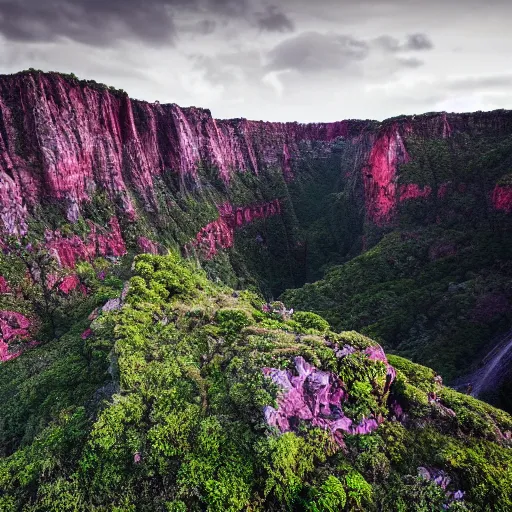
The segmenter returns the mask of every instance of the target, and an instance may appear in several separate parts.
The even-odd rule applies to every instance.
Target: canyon
[[[0,77],[0,216],[4,233],[25,234],[28,229],[28,221],[37,206],[45,202],[59,202],[68,221],[75,222],[83,213],[83,206],[99,191],[104,191],[117,210],[129,223],[145,212],[159,212],[154,182],[157,176],[173,175],[178,189],[202,186],[197,167],[202,165],[215,169],[215,174],[228,188],[236,173],[252,173],[263,178],[269,168],[279,169],[288,183],[294,179],[297,163],[313,152],[313,146],[320,144],[316,157],[331,152],[336,139],[345,140],[356,147],[355,172],[363,172],[366,216],[378,225],[390,221],[398,201],[428,195],[428,191],[412,183],[397,187],[398,167],[411,159],[403,142],[412,137],[435,139],[452,137],[457,133],[479,133],[496,137],[510,134],[512,130],[512,113],[506,112],[463,114],[434,114],[401,118],[384,122],[349,120],[332,123],[303,124],[248,121],[244,119],[215,120],[208,110],[150,103],[130,99],[127,95],[91,82],[81,81],[54,73],[29,72]],[[512,186],[497,186],[491,195],[495,206],[508,212],[511,208]]]
[[[504,110],[466,114],[431,113],[379,121],[357,120],[310,124],[214,119],[207,109],[133,100],[123,91],[68,75],[31,70],[0,78],[0,480],[0,510],[249,510],[509,510],[512,505],[512,424],[510,394],[512,303],[512,112]],[[453,389],[460,378],[471,379],[478,399]]]
[[[436,225],[442,227],[459,223],[481,225],[491,219],[498,231],[507,232],[512,211],[512,183],[510,179],[512,112],[504,110],[466,114],[431,113],[385,120],[345,120],[329,123],[274,123],[241,119],[218,120],[206,109],[133,100],[125,92],[69,75],[31,71],[0,77],[0,229],[3,240],[31,238],[42,244],[71,275],[58,286],[67,295],[81,286],[72,271],[81,260],[91,263],[99,256],[114,262],[131,252],[164,253],[170,248],[202,263],[212,278],[226,280],[233,287],[253,282],[268,298],[322,277],[325,268],[340,264],[372,247],[385,234],[409,226]],[[9,281],[1,276],[0,291],[7,300],[4,311],[16,305]],[[457,257],[455,245],[448,241],[445,245],[452,249],[439,257]],[[4,335],[2,343],[13,342]],[[509,297],[504,311],[509,312]]]

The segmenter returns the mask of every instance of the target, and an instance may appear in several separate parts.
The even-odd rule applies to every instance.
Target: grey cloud
[[[249,12],[249,0],[191,0],[185,4],[190,6],[194,10],[198,7],[203,10],[232,17],[241,17]]]
[[[139,40],[151,44],[160,44],[164,42],[173,42],[179,29],[174,19],[182,15],[193,16],[196,21],[184,25],[185,31],[190,31],[191,27],[212,31],[212,17],[224,17],[244,20],[254,16],[247,0],[146,0],[142,1],[138,0],[0,0],[0,34],[11,41],[54,41],[62,37],[90,45],[99,46],[118,40]],[[278,10],[269,13],[279,14]]]
[[[216,31],[218,24],[215,20],[209,19],[205,19],[191,23],[185,23],[179,24],[179,31],[182,33],[187,33],[201,35],[208,35],[212,34]]]
[[[421,33],[412,34],[407,36],[407,40],[404,47],[405,50],[420,51],[425,50],[429,50],[433,48],[433,44],[429,37],[425,34]]]
[[[275,6],[268,6],[265,12],[257,14],[256,18],[258,27],[263,30],[274,32],[290,32],[294,30],[294,24],[292,20]]]
[[[377,46],[388,52],[396,52],[400,51],[401,47],[400,41],[396,38],[388,35],[384,35],[375,39],[374,42]]]
[[[392,53],[412,51],[419,51],[430,50],[435,46],[427,35],[423,33],[417,33],[415,34],[409,34],[404,42],[402,42],[397,38],[386,35],[381,36],[375,39],[374,43],[383,50]]]
[[[351,63],[364,60],[370,51],[367,42],[349,36],[332,33],[323,34],[316,32],[305,32],[281,42],[268,53],[268,62],[267,67],[269,71],[281,71],[290,70],[302,72],[315,72],[333,69],[342,69]]]
[[[469,77],[458,79],[453,79],[448,82],[447,86],[449,90],[466,91],[470,91],[486,89],[505,88],[512,88],[512,74],[504,74],[502,75],[498,75],[478,77]]]
[[[192,61],[194,69],[202,74],[204,78],[213,85],[218,86],[232,85],[235,83],[257,83],[264,77],[264,72],[261,61],[260,53],[256,51],[242,51],[238,52],[223,53],[213,56],[209,56],[198,54],[188,55]]]
[[[8,39],[16,41],[53,41],[62,36],[79,42],[98,46],[119,38],[129,37],[144,40],[153,43],[165,40],[171,40],[175,33],[175,27],[168,3],[157,0],[147,0],[143,3],[132,0],[78,0],[74,1],[66,0],[47,1],[43,2],[34,0],[0,0],[0,32]]]
[[[412,69],[420,67],[424,65],[424,63],[422,60],[415,58],[401,58],[397,59],[397,61],[402,67],[406,68],[410,68]]]
[[[233,83],[236,79],[236,74],[234,70],[228,66],[220,64],[220,58],[216,58],[202,55],[194,55],[190,57],[194,63],[194,69],[201,71],[206,79],[213,85],[220,85],[228,83]]]

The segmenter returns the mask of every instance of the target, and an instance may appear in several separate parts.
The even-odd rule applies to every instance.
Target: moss
[[[327,331],[329,328],[329,324],[321,317],[313,313],[307,312],[299,312],[301,311],[293,313],[293,320],[305,329],[312,329],[320,331]]]

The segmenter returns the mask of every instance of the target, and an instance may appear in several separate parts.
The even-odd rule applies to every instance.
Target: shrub
[[[305,330],[311,329],[321,331],[323,332],[329,330],[329,323],[321,317],[315,313],[298,311],[293,314],[293,320],[302,326]]]

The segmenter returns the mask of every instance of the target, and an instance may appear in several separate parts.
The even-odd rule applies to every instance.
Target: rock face
[[[139,250],[143,253],[151,254],[156,255],[160,253],[160,248],[158,244],[147,238],[142,236],[138,238],[137,243]]]
[[[83,260],[88,261],[92,260],[95,256],[107,256],[118,257],[126,254],[126,249],[117,218],[113,217],[109,222],[110,231],[103,229],[91,222],[89,222],[90,233],[85,241],[76,235],[69,237],[64,237],[58,230],[53,232],[47,231],[45,237],[46,246],[55,256],[60,265],[64,267],[74,268],[77,261]]]
[[[0,294],[5,294],[11,292],[10,287],[5,277],[1,276],[0,277]]]
[[[507,213],[512,213],[512,186],[510,185],[508,186],[496,186],[493,192],[492,199],[494,206],[497,210],[501,210]]]
[[[369,156],[368,167],[364,176],[365,190],[365,197],[368,217],[377,224],[382,224],[389,221],[396,205],[396,184],[395,180],[398,164],[409,162],[409,156],[406,150],[397,125],[393,124],[378,137],[374,143]]]
[[[0,311],[0,361],[4,362],[18,357],[23,350],[36,344],[36,342],[26,343],[17,351],[10,352],[8,343],[14,340],[25,340],[30,336],[29,329],[31,325],[30,320],[20,313],[12,311]]]
[[[224,203],[218,207],[220,217],[203,228],[198,233],[195,240],[189,245],[188,249],[195,247],[209,260],[217,253],[219,249],[232,247],[234,243],[234,230],[257,219],[264,219],[281,213],[281,205],[278,199],[271,202],[243,207],[234,207],[228,203]]]
[[[13,234],[26,233],[28,219],[38,206],[51,200],[64,206],[68,221],[75,222],[84,211],[84,206],[97,192],[105,192],[125,221],[135,220],[141,210],[158,212],[159,206],[155,184],[156,177],[175,180],[185,186],[198,181],[198,167],[202,165],[212,169],[227,188],[236,172],[249,172],[259,176],[270,168],[279,169],[287,182],[293,180],[297,171],[297,163],[320,142],[328,153],[337,139],[349,141],[356,146],[354,168],[363,173],[364,191],[367,217],[374,223],[382,224],[390,221],[398,201],[428,195],[428,189],[412,185],[398,189],[396,183],[398,167],[410,159],[406,148],[408,137],[445,138],[465,132],[495,135],[512,134],[512,114],[504,111],[466,115],[431,114],[415,118],[405,117],[383,123],[349,120],[332,123],[303,124],[254,122],[243,119],[215,120],[208,110],[132,100],[125,94],[91,82],[80,81],[54,73],[29,72],[0,77],[0,218],[2,231]],[[497,208],[510,211],[510,189],[501,187],[492,195]]]
[[[137,216],[131,192],[135,192],[146,207],[156,209],[157,205],[153,183],[154,176],[170,173],[177,175],[183,180],[197,178],[197,165],[203,162],[216,168],[221,179],[228,184],[233,171],[248,171],[258,174],[265,166],[280,166],[291,180],[292,174],[290,162],[302,141],[331,141],[338,137],[349,137],[360,132],[365,123],[358,121],[344,121],[337,123],[305,125],[294,123],[259,123],[242,119],[219,121],[213,119],[209,111],[196,108],[183,109],[174,104],[163,105],[131,100],[126,94],[114,93],[107,89],[65,78],[58,74],[23,73],[0,77],[0,196],[2,201],[0,215],[4,230],[10,233],[24,233],[27,229],[27,213],[46,198],[65,203],[68,220],[75,221],[80,214],[82,205],[98,190],[105,191],[110,199],[117,204],[129,219]]]

